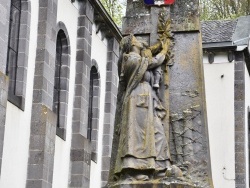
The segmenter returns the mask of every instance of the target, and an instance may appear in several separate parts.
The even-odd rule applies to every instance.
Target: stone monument
[[[166,0],[162,1],[144,0],[127,0],[127,6],[126,17],[124,17],[122,30],[124,35],[120,45],[120,57],[118,63],[118,70],[120,78],[117,100],[117,106],[114,135],[113,139],[110,175],[107,187],[114,188],[175,188],[189,188],[193,187],[208,188],[213,188],[211,172],[205,100],[200,27],[198,9],[198,0]],[[163,5],[168,2],[172,5]]]

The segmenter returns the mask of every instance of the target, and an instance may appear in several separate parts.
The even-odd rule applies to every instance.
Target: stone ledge
[[[157,179],[146,181],[127,181],[111,182],[104,187],[106,188],[198,188],[198,187],[187,180],[181,179],[183,180],[170,177],[166,177],[161,179]]]
[[[141,182],[139,183],[123,183],[119,184],[109,185],[106,187],[104,188],[195,188],[195,187],[191,185],[187,185],[180,183],[173,183],[161,182],[155,183],[157,182]]]

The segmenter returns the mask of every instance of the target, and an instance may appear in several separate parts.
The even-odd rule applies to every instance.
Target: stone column
[[[80,188],[85,187],[89,187],[90,177],[91,153],[91,142],[87,138],[88,115],[89,87],[90,80],[91,60],[91,53],[92,37],[91,39],[93,21],[94,19],[94,9],[89,1],[91,0],[85,0],[80,2],[79,3],[79,15],[78,19],[77,42],[76,65],[75,88],[74,104],[73,109],[72,137],[70,155],[70,168],[69,183],[68,187]]]
[[[52,113],[53,99],[54,76],[56,48],[56,36],[57,0],[39,0],[39,12],[36,59],[35,66],[35,72],[33,92],[31,123],[30,142],[29,148],[28,171],[26,182],[26,188],[52,188],[53,172],[56,129],[56,115],[53,111]]]
[[[235,60],[234,73],[235,77],[234,84],[234,104],[235,126],[235,181],[236,187],[245,187],[248,182],[246,178],[246,173],[248,173],[246,167],[246,153],[247,151],[245,147],[246,142],[246,138],[245,134],[246,130],[245,120],[246,116],[245,117],[246,112],[245,101],[246,98],[245,93],[245,60],[246,60],[243,52],[235,52]]]
[[[112,144],[114,129],[114,124],[116,105],[117,96],[118,78],[118,71],[117,64],[119,52],[119,44],[115,38],[111,38],[108,42],[108,53],[107,66],[106,68],[107,72],[106,81],[105,108],[103,137],[102,164],[102,187],[104,187],[107,183],[109,173],[110,165],[110,161],[112,148]]]
[[[4,141],[5,126],[6,114],[7,99],[8,91],[8,78],[5,73],[6,71],[7,54],[8,44],[9,21],[10,9],[10,1],[8,0],[4,0],[0,2],[0,53],[0,121],[0,170],[0,174],[1,176],[2,157]]]

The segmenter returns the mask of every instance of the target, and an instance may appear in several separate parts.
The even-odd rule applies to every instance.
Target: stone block
[[[44,150],[45,144],[45,135],[31,135],[30,138],[30,150]]]
[[[87,51],[88,45],[88,43],[85,38],[79,38],[77,41],[77,47],[78,51],[79,49]],[[86,27],[81,27],[77,30],[84,29],[85,31]],[[82,36],[77,36],[80,37],[84,37]]]
[[[83,48],[85,46],[86,47],[84,43],[87,43],[87,36],[89,33],[88,29],[85,27],[78,27],[77,32],[77,34],[78,38],[86,38],[86,39],[85,41],[81,41],[84,39],[78,39],[77,43],[77,46],[82,48],[79,48],[82,49],[86,51],[88,50],[85,48]]]
[[[90,20],[88,21],[93,22],[94,16],[94,10],[92,6],[89,1],[84,1],[84,2],[80,4],[79,10],[79,14],[82,15],[86,15],[86,17]]]
[[[245,75],[243,70],[238,71],[237,69],[235,72],[235,80],[244,80],[244,77]]]
[[[41,7],[40,5],[39,10],[39,22],[46,22],[47,21],[48,11],[47,7]],[[44,0],[46,1],[48,0]]]
[[[44,8],[48,7],[49,3],[47,3],[51,0],[44,0],[39,2],[39,7],[46,7]]]
[[[42,188],[44,184],[43,181],[44,180],[27,180],[26,183],[26,188]]]
[[[235,132],[235,142],[238,143],[239,142],[244,143],[245,141],[245,133],[243,132]]]
[[[243,71],[244,70],[244,66],[243,61],[236,61],[235,64],[235,71]]]
[[[22,52],[18,53],[18,67],[23,67],[27,68],[28,62],[28,55],[25,53],[20,53]]]
[[[241,174],[239,173],[245,174],[246,172],[246,167],[245,163],[242,163],[235,161],[235,173],[237,174]]]
[[[101,173],[101,179],[104,180],[108,180],[109,175],[109,171],[107,170],[103,170]]]
[[[92,117],[97,118],[99,118],[99,108],[92,108]]]
[[[71,174],[69,185],[70,188],[74,188],[81,187],[83,186],[83,182],[82,181],[83,175],[79,175]]]
[[[102,169],[105,170],[109,170],[110,168],[110,157],[102,157]]]
[[[73,161],[71,164],[71,173],[74,174],[83,174],[84,168],[83,162],[81,161]]]
[[[240,132],[244,132],[245,130],[245,126],[243,121],[235,121],[235,131]]]
[[[92,118],[92,129],[94,129],[98,130],[99,128],[99,119],[97,118]]]
[[[91,138],[92,141],[94,141],[98,140],[98,130],[94,129],[92,129]],[[93,143],[90,144],[93,145]]]
[[[30,9],[30,5],[28,4],[31,4],[27,1],[22,1],[21,3],[22,11],[29,11]]]
[[[44,163],[44,151],[38,150],[33,150],[32,152],[32,149],[29,153],[29,164],[32,165],[30,164],[35,164],[39,165]]]
[[[78,61],[76,64],[78,64],[78,62],[81,63],[82,63],[83,59],[84,54],[83,56],[84,50],[78,50],[76,53],[76,61]]]
[[[61,78],[60,82],[62,83],[60,83],[61,89],[62,90],[68,90],[69,86],[69,80],[66,78]]]
[[[88,67],[85,68],[90,68],[91,66],[91,60],[90,53],[84,52],[83,55],[83,60],[84,64]],[[88,70],[87,69],[86,74],[90,74],[90,70]],[[87,75],[87,78],[89,78],[89,75]]]
[[[92,24],[86,16],[87,15],[80,15],[78,18],[78,27],[84,27],[89,28],[89,25],[93,25]]]
[[[110,113],[111,111],[111,104],[107,103],[105,105],[105,113]]]
[[[47,23],[45,22],[40,22],[38,25],[38,34],[41,35],[46,35],[47,29]]]
[[[46,35],[38,35],[37,40],[37,45],[38,43],[37,48],[39,49],[43,49],[47,47],[45,45],[46,41]]]
[[[109,123],[105,123],[104,125],[104,129],[103,132],[104,130],[103,134],[110,134],[112,126],[111,128],[111,125]]]
[[[244,61],[244,53],[240,51],[238,52],[234,52],[235,60],[236,61]],[[243,64],[243,63],[242,62],[242,64]]]
[[[68,66],[64,65],[61,67],[61,77],[63,77],[69,79],[70,70]]]
[[[71,147],[75,149],[83,149],[84,147],[84,139],[82,135],[80,134],[74,134],[74,136],[72,138]]]
[[[102,154],[103,157],[110,157],[111,151],[111,146],[107,145],[103,145],[103,149]]]
[[[104,134],[103,137],[103,145],[108,146],[110,146],[112,142],[112,139],[109,134]]]
[[[240,112],[235,111],[234,116],[235,114],[235,122],[242,122],[243,126],[245,124],[244,119],[245,121],[245,117],[243,112],[239,111]]]
[[[71,149],[70,157],[71,161],[75,162],[76,161],[84,161],[85,159],[85,153],[84,149]]]
[[[241,184],[237,184],[236,182],[236,188],[245,188],[246,186],[247,185]]]
[[[43,165],[41,164],[29,164],[28,167],[28,172],[27,177],[28,181],[30,179],[41,179],[45,178],[43,176]]]
[[[245,157],[244,152],[236,152],[235,155],[235,161],[236,163],[240,163],[244,164],[245,162]]]
[[[245,147],[244,143],[240,142],[236,143],[235,144],[235,152],[238,153],[239,152],[244,153],[245,149]]]
[[[245,102],[243,101],[235,101],[234,103],[234,107],[235,111],[242,111],[242,113],[245,109],[244,110],[245,104]]]

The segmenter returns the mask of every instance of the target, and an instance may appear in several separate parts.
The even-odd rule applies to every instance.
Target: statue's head
[[[120,45],[120,50],[124,53],[129,53],[132,49],[133,46],[135,46],[139,48],[140,50],[144,48],[148,47],[148,43],[142,38],[140,37],[136,38],[133,34],[129,34],[131,35],[126,36],[121,40]]]
[[[132,47],[132,38],[134,37],[131,33],[130,35],[123,37],[120,43],[120,51],[123,53],[129,53],[131,51]]]
[[[140,50],[143,49],[143,43],[134,36],[132,38],[131,45],[134,46],[138,47]]]

